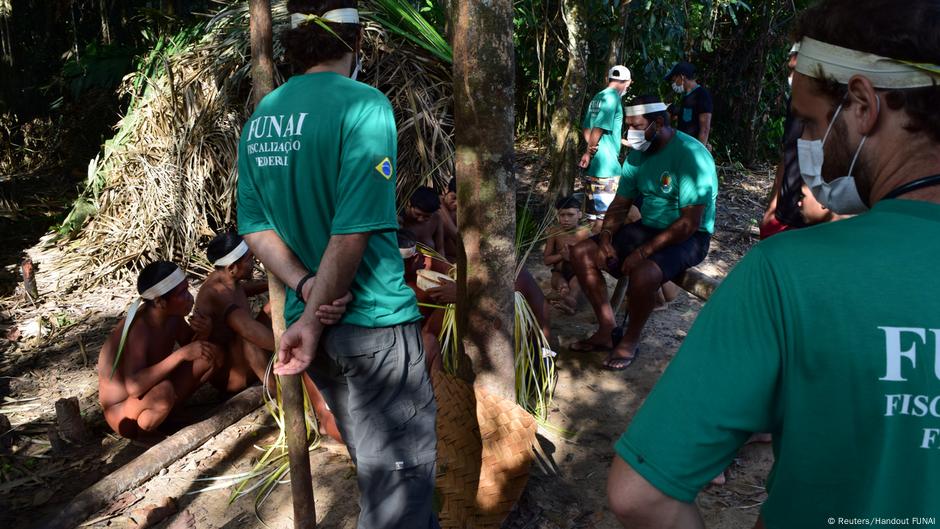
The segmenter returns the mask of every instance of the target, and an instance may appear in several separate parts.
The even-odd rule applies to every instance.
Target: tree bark
[[[261,99],[275,88],[275,67],[273,57],[273,36],[270,0],[250,0],[250,33],[252,92],[253,106],[257,106]]]
[[[586,79],[589,50],[586,35],[585,19],[587,11],[583,0],[562,0],[563,17],[568,31],[568,62],[560,96],[551,118],[550,133],[551,175],[550,192],[568,195],[573,191],[579,157],[578,148],[581,141],[581,130],[578,125],[580,115],[586,96],[587,84]]]
[[[455,140],[458,204],[458,225],[464,246],[458,261],[458,325],[464,350],[470,359],[476,384],[495,394],[514,400],[514,324],[515,236],[514,125],[514,85],[513,8],[511,0],[458,0],[454,31]]]
[[[619,8],[619,24],[618,26],[619,34],[617,38],[611,40],[610,47],[608,51],[607,66],[608,71],[612,67],[619,64],[623,64],[624,51],[623,49],[626,43],[627,27],[629,20],[629,6],[632,0],[621,0]],[[633,68],[629,65],[625,65],[629,68]]]

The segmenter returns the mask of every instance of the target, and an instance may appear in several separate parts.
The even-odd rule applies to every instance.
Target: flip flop
[[[600,351],[604,352],[608,352],[612,350],[613,346],[609,346],[592,343],[585,340],[581,340],[568,346],[568,349],[573,352],[596,352]]]
[[[612,371],[622,371],[630,367],[637,358],[640,351],[639,346],[630,357],[608,356],[602,364],[603,368]]]

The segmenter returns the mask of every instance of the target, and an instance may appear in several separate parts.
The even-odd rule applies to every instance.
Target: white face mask
[[[684,85],[681,83],[674,83],[673,85],[672,83],[672,88],[675,92],[679,94],[683,94],[685,90],[684,89]]]
[[[862,199],[857,189],[856,181],[852,174],[854,167],[867,136],[863,137],[854,155],[848,171],[848,175],[839,177],[830,182],[825,182],[822,176],[822,172],[824,153],[823,146],[844,105],[840,104],[836,111],[822,140],[808,140],[798,139],[797,144],[799,165],[802,178],[818,202],[824,207],[837,214],[856,214],[865,212],[869,209]],[[878,103],[878,109],[880,113],[880,97]]]
[[[629,129],[627,132],[627,141],[631,148],[643,152],[647,151],[651,145],[651,140],[647,140],[645,136],[646,130],[653,124],[651,123],[643,130]]]

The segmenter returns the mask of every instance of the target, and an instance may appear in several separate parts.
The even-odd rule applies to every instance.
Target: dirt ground
[[[95,363],[102,342],[133,297],[132,285],[112,285],[60,295],[69,279],[43,273],[43,265],[61,258],[63,249],[43,249],[40,243],[27,251],[39,265],[38,282],[43,299],[34,303],[13,292],[0,300],[0,413],[10,419],[12,430],[0,432],[0,442],[12,439],[13,447],[4,451],[0,444],[0,527],[35,527],[46,516],[61,509],[74,495],[146,450],[147,445],[118,438],[108,431],[97,405]],[[552,330],[559,344],[557,361],[559,377],[550,423],[558,429],[540,428],[538,453],[525,494],[504,526],[515,529],[610,528],[619,527],[605,506],[605,481],[615,442],[677,350],[703,303],[683,292],[667,309],[654,313],[645,332],[640,359],[623,374],[600,369],[601,354],[571,354],[565,346],[592,333],[594,318],[587,306],[572,317],[552,312]],[[134,510],[169,497],[196,516],[197,528],[291,528],[288,486],[279,486],[256,515],[253,494],[229,503],[229,489],[198,492],[214,483],[194,479],[247,471],[262,453],[256,447],[272,436],[273,423],[263,409],[253,412],[140,487],[111,500],[110,505],[87,520],[75,520],[77,527],[129,527],[128,515]],[[756,224],[770,179],[766,172],[746,175],[730,168],[723,170],[716,233],[708,259],[699,268],[712,277],[721,278],[756,240]],[[745,446],[729,470],[727,485],[709,487],[697,500],[709,528],[750,529],[766,496],[763,486],[773,458],[768,444]],[[342,447],[327,444],[313,450],[312,463],[320,528],[354,528],[357,510],[354,471]],[[87,446],[53,450],[46,435],[53,425],[57,398],[78,396],[85,419],[96,439]],[[209,414],[223,397],[205,390],[187,411],[194,416]],[[541,173],[538,155],[520,156],[520,180],[523,186]],[[529,267],[547,292],[550,288],[548,270],[532,255]],[[15,259],[8,257],[1,261],[10,275]],[[572,432],[562,436],[556,429]]]

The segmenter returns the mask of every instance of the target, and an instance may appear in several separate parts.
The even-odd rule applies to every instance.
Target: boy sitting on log
[[[242,237],[234,233],[223,233],[214,238],[207,247],[207,256],[215,268],[201,287],[196,298],[196,311],[211,319],[209,341],[220,347],[224,358],[222,365],[212,376],[211,382],[221,390],[232,392],[240,391],[256,380],[266,380],[268,361],[274,348],[274,338],[268,304],[254,317],[247,298],[267,291],[267,281],[252,281],[255,259]],[[333,416],[312,380],[304,373],[303,382],[317,416],[321,431],[342,442]],[[324,325],[331,325],[339,321],[351,296],[347,295],[328,306],[322,306],[317,314]],[[273,375],[267,383],[274,384]]]
[[[165,261],[157,261],[145,267],[138,277],[137,288],[141,298],[132,304],[126,317],[118,323],[102,347],[98,363],[99,385],[99,401],[108,425],[121,436],[131,438],[156,429],[178,405],[182,403],[221,368],[224,356],[219,347],[206,340],[209,332],[208,319],[195,315],[191,318],[192,328],[185,318],[194,306],[185,274],[176,264]]]

